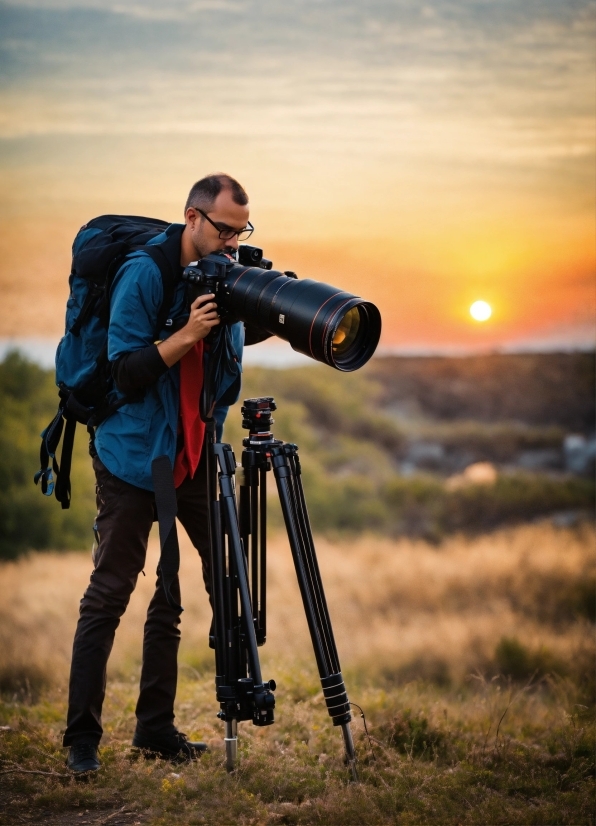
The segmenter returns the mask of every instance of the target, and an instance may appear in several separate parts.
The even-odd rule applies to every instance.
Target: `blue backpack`
[[[180,275],[180,239],[182,227],[173,224],[164,242],[148,245],[149,241],[165,231],[170,225],[162,220],[133,216],[104,215],[94,219],[81,228],[74,240],[71,272],[69,279],[70,292],[66,310],[66,329],[56,351],[56,381],[60,399],[57,414],[41,434],[40,467],[34,478],[35,484],[41,483],[41,492],[48,496],[54,494],[64,510],[70,507],[70,470],[76,423],[86,424],[92,449],[95,427],[123,405],[133,400],[131,396],[117,399],[107,352],[107,339],[110,305],[110,292],[114,277],[129,252],[142,249],[153,259],[160,271],[163,283],[163,299],[157,321],[155,339],[165,325]],[[64,429],[64,435],[60,465],[55,456]]]

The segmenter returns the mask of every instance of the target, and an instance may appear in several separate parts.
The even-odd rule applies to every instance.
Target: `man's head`
[[[206,177],[194,184],[190,191],[185,207],[185,228],[182,239],[182,251],[181,264],[186,265],[192,261],[216,251],[229,248],[238,249],[238,232],[247,228],[249,215],[248,197],[241,185],[227,174],[217,173]]]

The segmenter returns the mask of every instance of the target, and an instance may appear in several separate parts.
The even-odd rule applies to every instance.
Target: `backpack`
[[[135,216],[104,215],[90,221],[80,229],[74,240],[71,272],[69,279],[70,293],[66,309],[66,329],[56,351],[56,382],[60,399],[57,413],[41,434],[40,467],[34,478],[35,484],[41,483],[42,494],[50,496],[54,493],[64,510],[69,508],[71,495],[70,476],[72,452],[77,421],[86,425],[90,438],[90,451],[93,455],[94,428],[123,405],[138,399],[138,395],[117,399],[107,349],[111,286],[118,270],[131,251],[144,250],[159,267],[163,283],[163,301],[158,315],[155,339],[166,324],[179,274],[180,238],[182,228],[174,225],[160,244],[148,245],[149,241],[171,226],[165,221]],[[64,435],[60,464],[55,457],[63,431]]]

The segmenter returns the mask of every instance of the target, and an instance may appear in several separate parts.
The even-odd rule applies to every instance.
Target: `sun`
[[[492,310],[489,304],[482,300],[478,300],[471,305],[469,310],[470,314],[476,321],[483,322],[489,319],[492,314]]]

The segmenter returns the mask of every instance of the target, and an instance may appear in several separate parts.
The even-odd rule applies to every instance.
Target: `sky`
[[[583,0],[295,0],[100,0],[20,0],[0,5],[0,340],[54,342],[62,335],[72,239],[80,225],[105,212],[150,215],[180,222],[190,184],[207,173],[224,170],[241,181],[250,195],[253,239],[277,267],[339,286],[378,304],[383,318],[383,352],[460,352],[491,350],[586,348],[595,342],[595,65],[596,3]],[[488,322],[474,322],[469,306],[481,298],[494,310]]]

